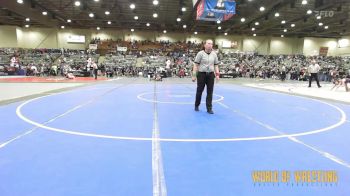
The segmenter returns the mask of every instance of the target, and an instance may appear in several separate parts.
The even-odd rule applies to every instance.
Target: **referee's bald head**
[[[205,43],[204,47],[206,51],[211,51],[213,47],[213,40],[209,39],[208,38],[205,42]]]
[[[207,39],[205,42],[205,44],[210,43],[208,44],[213,44],[213,40],[211,39]]]

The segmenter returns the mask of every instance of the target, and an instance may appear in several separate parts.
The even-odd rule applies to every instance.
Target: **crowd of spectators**
[[[24,49],[4,48],[0,48],[0,75],[16,75],[39,76],[57,76],[61,75],[64,76],[70,71],[86,70],[86,60],[90,57],[94,57],[96,62],[97,62],[99,55],[96,54],[95,51],[85,50],[57,49]]]
[[[18,49],[4,48],[0,49],[0,73],[7,69],[14,72],[15,74],[19,74],[19,70],[25,70],[25,75],[64,75],[68,72],[87,72],[87,59],[90,58],[99,65],[100,74],[108,76],[130,76],[128,77],[142,76],[146,77],[155,73],[162,73],[166,77],[183,77],[190,76],[193,63],[196,53],[202,49],[202,43],[191,42],[147,41],[142,41],[102,40],[99,38],[94,38],[91,42],[99,45],[99,48],[105,48],[109,51],[105,56],[104,62],[98,62],[99,56],[95,50],[48,49]],[[218,56],[221,63],[220,67],[221,77],[237,77],[280,80],[294,80],[307,81],[309,76],[308,67],[312,60],[316,60],[321,68],[319,75],[320,80],[329,82],[337,78],[344,78],[349,75],[350,62],[350,58],[340,57],[316,56],[308,57],[301,55],[261,55],[254,53],[223,53],[218,50]],[[18,66],[12,67],[10,61],[11,57],[16,57]],[[126,47],[128,51],[118,51],[117,47]]]
[[[241,77],[265,79],[297,80],[304,81],[309,79],[308,67],[313,59],[320,65],[321,69],[319,75],[320,80],[329,82],[333,79],[339,77],[345,77],[349,74],[350,58],[319,56],[313,56],[307,57],[303,55],[262,55],[252,54],[248,55],[231,53],[231,54],[222,54],[222,64],[221,70],[222,74],[230,74],[236,77]],[[285,73],[285,78],[283,78],[283,73]]]

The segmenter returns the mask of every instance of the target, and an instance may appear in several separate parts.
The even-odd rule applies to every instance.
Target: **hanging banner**
[[[238,47],[238,42],[237,41],[233,41],[225,40],[223,41],[222,42],[222,48],[233,48],[234,49]]]
[[[210,21],[224,21],[230,19],[236,12],[236,2],[232,0],[201,0],[197,7],[197,20]]]
[[[193,4],[193,8],[195,6],[198,0],[192,0]]]
[[[223,21],[229,20],[234,14],[224,14],[223,19]]]
[[[236,2],[233,0],[205,0],[205,3],[208,10],[214,12],[214,13],[231,14],[235,14],[236,12]]]
[[[89,44],[89,49],[92,50],[97,50],[98,46],[97,44]]]
[[[117,50],[117,51],[126,52],[127,51],[127,47],[119,47],[118,45]]]
[[[328,47],[320,47],[319,51],[319,55],[322,56],[327,56],[328,52]]]
[[[67,43],[85,43],[85,36],[81,35],[68,35],[67,39]]]

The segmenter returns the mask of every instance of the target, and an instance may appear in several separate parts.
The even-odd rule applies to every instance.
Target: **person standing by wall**
[[[286,77],[286,66],[283,64],[280,71],[281,73],[281,80],[284,81],[285,81]]]
[[[93,73],[92,70],[92,65],[93,61],[92,58],[88,58],[87,60],[86,71],[89,72],[89,76],[91,77]]]
[[[98,70],[98,68],[97,63],[93,62],[92,63],[93,74],[95,79],[96,80],[97,80]]]

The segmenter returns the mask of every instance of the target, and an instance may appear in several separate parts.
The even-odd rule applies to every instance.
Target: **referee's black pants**
[[[196,97],[195,106],[197,107],[200,105],[201,101],[202,93],[206,84],[207,87],[207,91],[206,104],[207,110],[211,110],[212,108],[212,99],[213,95],[214,83],[215,76],[214,72],[198,72],[197,77],[197,86]]]
[[[311,75],[309,79],[309,87],[311,87],[311,83],[313,78],[315,78],[316,82],[317,82],[317,86],[320,87],[321,87],[319,83],[318,74],[319,73],[311,73]]]

